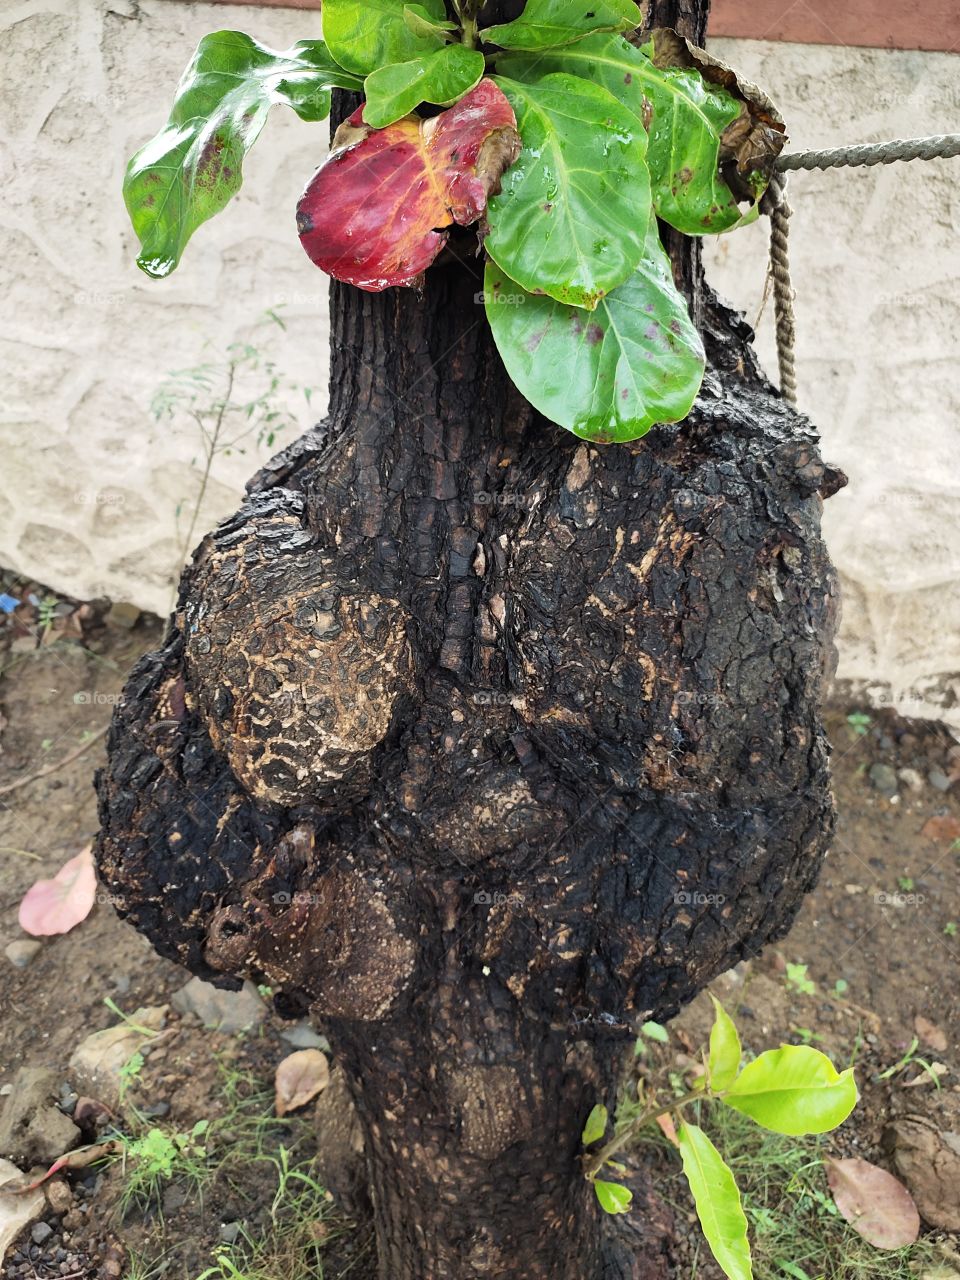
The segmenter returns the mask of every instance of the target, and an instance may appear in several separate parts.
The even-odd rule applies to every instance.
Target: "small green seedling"
[[[771,1132],[796,1137],[827,1132],[842,1124],[857,1103],[858,1093],[851,1066],[839,1073],[824,1054],[809,1046],[782,1045],[742,1065],[742,1049],[736,1025],[720,1003],[714,998],[715,1019],[710,1036],[705,1075],[692,1090],[666,1104],[654,1101],[609,1141],[601,1145],[610,1118],[603,1104],[593,1107],[583,1131],[584,1146],[596,1148],[584,1154],[584,1174],[593,1184],[602,1210],[614,1214],[629,1212],[632,1194],[626,1186],[597,1177],[607,1167],[614,1166],[613,1158],[649,1123],[668,1115],[675,1123],[677,1144],[701,1226],[715,1259],[729,1280],[752,1280],[753,1273],[747,1221],[733,1173],[703,1129],[687,1117],[687,1108],[709,1102],[737,1111]]]
[[[787,990],[793,993],[807,995],[815,995],[816,988],[815,983],[808,976],[808,966],[804,964],[787,963],[785,974],[785,983]]]
[[[846,717],[848,725],[854,736],[861,737],[867,733],[872,721],[872,717],[864,713],[851,713]]]
[[[958,931],[957,923],[953,921],[949,921],[944,926],[943,931],[944,935],[953,938],[957,937]]]

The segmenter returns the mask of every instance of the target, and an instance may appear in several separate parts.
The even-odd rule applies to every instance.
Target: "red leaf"
[[[879,1249],[898,1249],[915,1242],[920,1230],[919,1214],[909,1191],[891,1174],[861,1158],[826,1159],[827,1179],[840,1213],[864,1239]]]
[[[28,891],[21,902],[19,910],[19,922],[24,931],[34,936],[48,936],[65,933],[86,918],[92,908],[96,893],[96,879],[91,849],[88,845],[84,850],[66,863],[52,879],[38,881]]]
[[[445,244],[450,224],[470,225],[484,218],[488,196],[497,190],[502,172],[519,156],[520,142],[514,113],[504,93],[487,78],[451,108],[425,121],[414,114],[378,131],[362,123],[362,106],[336,132],[331,155],[312,178],[298,206],[297,218],[301,241],[311,261],[335,278],[372,292],[392,286],[415,284]]]

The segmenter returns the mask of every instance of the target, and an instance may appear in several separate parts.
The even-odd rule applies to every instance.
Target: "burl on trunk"
[[[208,979],[265,978],[327,1029],[358,1116],[383,1280],[626,1280],[645,1266],[628,1230],[600,1213],[579,1161],[582,1124],[595,1102],[613,1103],[619,1067],[640,1019],[668,1017],[718,973],[785,931],[815,878],[832,828],[832,811],[819,701],[836,619],[836,583],[820,537],[821,498],[835,483],[807,422],[785,406],[756,368],[748,329],[703,288],[694,244],[672,237],[675,274],[688,290],[709,354],[707,378],[691,417],[629,446],[588,446],[541,419],[511,388],[484,321],[481,270],[466,236],[428,276],[423,297],[407,289],[372,295],[334,284],[330,416],[255,478],[243,506],[197,548],[164,647],[138,663],[114,720],[100,791],[100,871],[107,886],[160,951]],[[658,5],[651,18],[700,37],[705,6]]]

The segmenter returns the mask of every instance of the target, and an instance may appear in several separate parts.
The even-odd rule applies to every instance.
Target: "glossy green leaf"
[[[458,25],[450,20],[434,20],[423,4],[405,4],[403,10],[403,19],[409,30],[416,36],[423,38],[432,39],[439,35],[446,39],[445,33],[455,31]]]
[[[653,202],[659,217],[689,235],[730,230],[742,217],[737,201],[720,175],[720,151],[722,131],[742,114],[744,107],[726,90],[707,82],[695,68],[657,68],[646,54],[618,35],[600,34],[536,55],[514,53],[498,60],[499,73],[524,82],[533,82],[551,73],[568,72],[605,87],[640,119],[649,130],[647,162],[651,177]]]
[[[243,158],[258,136],[274,103],[289,105],[305,121],[323,120],[329,113],[332,87],[359,89],[362,83],[333,62],[322,41],[304,41],[281,53],[268,49],[241,32],[223,31],[204,37],[180,82],[167,126],[131,159],[124,181],[124,200],[142,247],[137,264],[150,276],[163,277],[175,269],[192,234],[205,221],[221,210],[241,187]]]
[[[509,49],[537,50],[568,44],[594,31],[628,31],[638,28],[642,19],[641,12],[634,0],[527,0],[523,13],[514,21],[480,30],[482,41]]]
[[[339,64],[350,71],[363,75],[390,64],[407,61],[435,51],[444,44],[443,30],[431,34],[419,33],[412,30],[406,17],[404,0],[324,0],[322,11],[323,34],[331,54]],[[440,25],[448,18],[443,0],[425,0],[414,7],[417,17]]]
[[[629,277],[643,257],[647,228],[652,218],[649,178],[645,163],[647,137],[637,118],[602,87],[566,74],[553,74],[531,85],[495,76],[514,109],[524,150],[504,176],[501,193],[489,201],[487,251],[508,275],[532,293],[546,293],[560,301],[592,309],[603,296]]]
[[[383,128],[411,113],[423,102],[446,106],[459,100],[479,83],[485,72],[485,58],[479,51],[466,49],[462,44],[450,44],[430,55],[403,63],[386,66],[373,72],[367,77],[364,88],[366,99],[363,115],[364,122],[374,128]]]
[[[740,1196],[733,1174],[710,1139],[698,1126],[685,1123],[678,1128],[678,1141],[685,1175],[689,1184],[704,1235],[717,1262],[730,1280],[752,1280],[751,1254],[747,1234],[747,1221],[742,1208]]]
[[[632,1202],[632,1192],[626,1187],[620,1184],[599,1180],[595,1180],[593,1185],[599,1202],[604,1211],[610,1214],[619,1214],[628,1212]]]
[[[608,1121],[608,1110],[603,1104],[597,1104],[590,1112],[582,1133],[582,1141],[585,1146],[589,1146],[603,1138]]]
[[[856,1105],[858,1093],[851,1067],[839,1074],[825,1055],[811,1046],[785,1046],[766,1052],[744,1068],[721,1099],[725,1104],[749,1116],[762,1126],[776,1132],[789,1135],[821,1133],[834,1129],[844,1121]]]
[[[733,1082],[739,1070],[742,1053],[740,1038],[736,1026],[716,997],[712,997],[715,1011],[715,1019],[710,1036],[709,1059],[709,1077],[711,1090],[715,1092],[726,1090]]]
[[[486,307],[494,338],[510,376],[522,394],[545,416],[582,437],[602,442],[634,440],[645,434],[654,423],[680,420],[688,414],[701,384],[705,362],[701,341],[689,317],[685,302],[674,286],[668,259],[658,241],[655,222],[649,234],[647,255],[632,277],[608,296],[592,314],[525,292],[492,263],[487,268],[485,293]]]

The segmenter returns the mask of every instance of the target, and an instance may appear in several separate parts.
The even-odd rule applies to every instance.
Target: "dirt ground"
[[[821,879],[788,938],[716,984],[716,991],[737,1014],[746,1046],[757,1053],[782,1041],[811,1041],[841,1062],[856,1056],[863,1103],[833,1141],[833,1150],[883,1161],[882,1132],[892,1115],[921,1114],[942,1130],[960,1129],[960,750],[945,729],[840,702],[828,710],[840,827]],[[161,633],[155,619],[105,615],[107,609],[61,601],[59,613],[23,609],[0,619],[0,950],[24,937],[16,921],[19,901],[35,879],[52,874],[90,841],[98,827],[91,778],[103,755],[102,733],[130,665]],[[53,1067],[69,1088],[68,1060],[83,1038],[118,1021],[106,998],[124,1012],[167,1003],[189,976],[162,959],[103,902],[71,933],[48,940],[24,969],[0,955],[0,1087],[9,1086],[22,1064]],[[166,1206],[135,1207],[121,1223],[117,1202],[123,1181],[119,1166],[70,1179],[70,1207],[45,1215],[53,1233],[39,1246],[26,1233],[0,1271],[8,1277],[160,1275],[197,1280],[234,1219],[256,1224],[276,1190],[276,1168],[266,1160],[201,1203],[165,1188]],[[242,1077],[246,1089],[269,1086],[276,1065],[292,1048],[280,1035],[290,1027],[270,1010],[258,1032],[236,1036],[204,1031],[195,1018],[170,1011],[163,1048],[149,1055],[130,1098],[183,1130],[227,1107],[219,1085],[226,1065]],[[709,1004],[703,996],[673,1024],[666,1056],[702,1045],[709,1028]],[[366,1280],[362,1249],[355,1241],[341,1267],[334,1247],[322,1274]],[[267,1132],[268,1154],[283,1144],[310,1154],[309,1120],[298,1120],[280,1134]],[[42,590],[6,577],[0,589],[46,598]],[[888,1070],[912,1050],[912,1062],[891,1075]],[[152,1274],[136,1258],[164,1259]],[[712,1277],[708,1266],[682,1273]],[[7,789],[48,768],[47,775]]]

